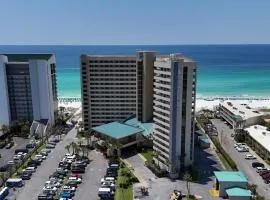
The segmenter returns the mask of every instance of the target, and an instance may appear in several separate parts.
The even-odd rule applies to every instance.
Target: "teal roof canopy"
[[[233,196],[238,197],[250,197],[252,196],[251,191],[243,188],[237,187],[233,187],[229,188],[225,190],[228,196],[231,197]]]
[[[214,171],[214,175],[215,175],[217,180],[220,182],[247,182],[247,179],[243,173],[239,171]]]
[[[136,117],[133,118],[128,120],[123,123],[134,127],[137,128],[141,129],[144,136],[147,136],[151,134],[152,132],[153,134],[153,122],[148,122],[144,123],[140,122],[137,121]]]
[[[113,138],[118,139],[132,135],[138,133],[142,132],[142,130],[138,128],[136,128],[132,126],[117,122],[110,122],[112,123],[105,124],[98,126],[97,126],[91,129],[102,134],[109,136]]]

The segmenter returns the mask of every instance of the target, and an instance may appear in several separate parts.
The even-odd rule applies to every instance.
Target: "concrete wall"
[[[9,124],[10,120],[9,102],[8,94],[7,81],[6,72],[6,68],[5,63],[7,63],[7,57],[2,55],[0,55],[0,114],[0,126],[4,124]]]
[[[219,184],[219,196],[221,197],[225,197],[227,194],[225,190],[228,188],[233,187],[237,187],[246,188],[246,184],[248,183],[242,182],[219,182],[220,186]]]

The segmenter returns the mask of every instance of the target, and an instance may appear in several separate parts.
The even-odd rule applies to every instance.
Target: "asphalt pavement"
[[[233,145],[236,143],[231,136],[231,135],[234,131],[227,126],[224,122],[219,119],[214,119],[210,121],[216,126],[219,133],[219,138],[221,142],[222,146],[228,154],[229,154],[236,164],[239,170],[243,172],[247,177],[250,184],[255,184],[258,186],[257,190],[259,194],[263,196],[267,199],[270,199],[270,189],[268,184],[265,184],[263,180],[256,171],[256,169],[252,167],[251,163],[257,160],[246,160],[245,158],[245,154],[248,154],[243,152],[241,153],[236,150]]]
[[[32,176],[30,180],[25,182],[25,187],[21,188],[16,197],[16,200],[36,200],[38,195],[42,192],[42,190],[44,183],[48,180],[49,176],[50,175],[55,171],[58,166],[58,164],[61,160],[66,152],[65,146],[69,144],[73,141],[75,137],[77,132],[75,128],[73,128],[64,138],[62,141],[60,141],[48,156],[47,159],[42,162],[41,166],[38,167],[36,171]]]
[[[18,137],[14,137],[13,139],[15,144],[14,145],[12,148],[8,149],[5,148],[1,149],[0,150],[1,157],[0,160],[0,167],[6,165],[8,161],[13,161],[13,157],[14,155],[15,149],[24,149],[28,143],[29,143],[30,139],[27,139]]]
[[[98,194],[98,190],[100,186],[100,182],[101,178],[103,178],[106,172],[107,165],[107,161],[106,160],[101,153],[95,150],[94,150],[90,152],[89,157],[91,161],[89,165],[88,165],[86,169],[85,174],[83,174],[83,181],[79,186],[76,191],[74,198],[74,200],[95,200],[99,199],[97,195]]]

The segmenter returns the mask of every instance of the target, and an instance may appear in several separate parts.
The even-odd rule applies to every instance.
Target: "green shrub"
[[[224,158],[233,170],[237,170],[237,166],[230,156],[227,153],[222,147],[219,142],[217,138],[218,137],[213,137],[215,136],[211,137],[211,139],[215,145],[217,149],[217,153],[218,152],[222,154]]]

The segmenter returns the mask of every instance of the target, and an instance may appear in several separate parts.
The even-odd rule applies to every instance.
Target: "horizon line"
[[[202,44],[194,44],[190,43],[192,44],[4,44],[0,44],[0,46],[217,46],[224,45],[222,46],[239,45],[270,45],[270,43],[224,43],[226,44],[218,43],[214,44],[212,43],[206,44],[208,43]]]

